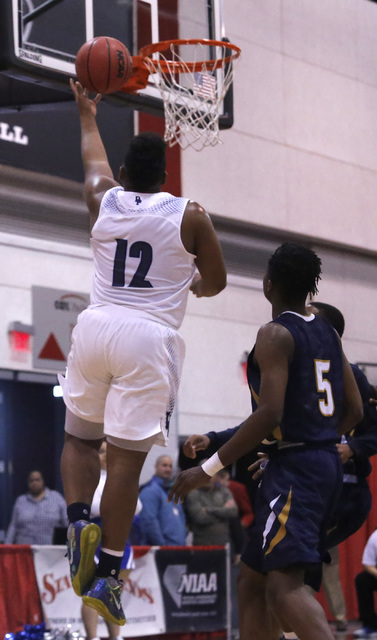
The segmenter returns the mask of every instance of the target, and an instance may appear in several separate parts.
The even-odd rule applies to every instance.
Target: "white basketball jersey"
[[[94,274],[91,298],[91,305],[113,304],[120,305],[151,315],[157,320],[176,329],[181,325],[186,307],[189,288],[195,272],[194,256],[186,251],[181,240],[181,222],[188,200],[163,192],[147,194],[126,191],[121,187],[115,187],[106,192],[102,200],[98,218],[92,229],[92,245],[94,256]]]

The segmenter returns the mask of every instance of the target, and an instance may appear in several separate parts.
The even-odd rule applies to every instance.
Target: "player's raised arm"
[[[81,84],[71,79],[70,84],[73,93],[77,104],[80,118],[81,134],[81,154],[84,171],[84,182],[85,198],[90,213],[91,229],[97,218],[101,201],[104,194],[110,188],[119,184],[114,178],[108,159],[98,128],[96,120],[97,110],[97,105],[101,98],[98,93],[92,100],[89,96],[87,90],[83,89]]]

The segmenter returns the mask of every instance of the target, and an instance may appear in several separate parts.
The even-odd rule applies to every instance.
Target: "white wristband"
[[[222,464],[217,452],[214,454],[201,465],[203,470],[208,476],[212,477],[219,471],[224,468],[224,465]]]

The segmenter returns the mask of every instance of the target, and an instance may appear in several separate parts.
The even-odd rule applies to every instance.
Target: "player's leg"
[[[102,526],[102,546],[123,553],[130,531],[135,512],[139,489],[139,479],[141,470],[148,452],[142,451],[123,449],[108,442],[107,451],[107,477],[101,501],[100,511]]]
[[[136,507],[139,489],[139,477],[145,459],[154,439],[147,438],[136,445],[142,447],[144,442],[146,450],[128,449],[123,447],[128,445],[124,440],[121,447],[112,443],[110,438],[107,449],[107,476],[100,507],[102,527],[102,546],[94,580],[83,596],[83,602],[97,611],[106,621],[119,625],[125,624],[125,618],[121,603],[121,595],[122,585],[119,581],[119,576],[123,554],[130,531]]]
[[[74,415],[67,408],[66,413],[66,429],[72,430],[72,425],[80,423],[88,426],[87,434],[93,433],[94,439],[84,439],[66,431],[64,444],[61,459],[61,471],[65,498],[68,506],[76,502],[91,504],[95,490],[98,484],[100,476],[100,462],[98,452],[103,440],[103,430],[102,425],[94,424],[91,430],[91,424]],[[99,437],[96,439],[97,432]]]
[[[238,579],[237,590],[239,617],[240,640],[277,640],[280,636],[280,625],[273,616],[266,599],[266,585],[267,581],[266,576],[255,571],[242,562]]]
[[[91,502],[100,477],[100,464],[98,452],[103,440],[103,428],[101,424],[89,422],[78,417],[67,408],[66,415],[66,429],[65,440],[61,460],[61,470],[69,524],[67,535],[68,556],[72,585],[76,594],[81,596],[88,585],[93,579],[95,571],[94,555],[100,539],[101,534],[99,526],[89,522]]]
[[[339,549],[337,545],[330,550],[331,558],[331,562],[323,564],[323,585],[328,605],[329,605],[330,611],[336,620],[337,630],[346,630],[347,626],[346,617],[346,605],[340,579],[339,554]]]
[[[304,569],[297,567],[289,567],[279,571],[275,570],[268,573],[266,589],[267,601],[283,628],[293,630],[301,640],[333,640],[333,635],[326,619],[324,611],[318,602],[305,586],[304,581]]]
[[[98,614],[96,610],[83,604],[81,610],[81,615],[85,630],[86,640],[99,640],[99,636],[97,635],[98,619]],[[110,640],[115,640],[119,637],[119,633],[120,627],[113,623],[106,622]]]
[[[98,613],[94,610],[84,605],[82,605],[81,611],[81,615],[85,630],[86,638],[88,640],[98,640],[97,632],[98,618]]]

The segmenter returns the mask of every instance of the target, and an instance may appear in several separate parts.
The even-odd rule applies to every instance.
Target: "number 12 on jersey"
[[[127,257],[134,258],[140,258],[139,263],[130,282],[127,286],[138,288],[153,288],[151,282],[145,278],[152,264],[153,256],[153,251],[152,247],[149,243],[142,241],[138,241],[131,244],[128,253],[128,243],[127,239],[116,239],[116,248],[113,269],[113,275],[112,286],[117,287],[125,287],[125,273]]]

